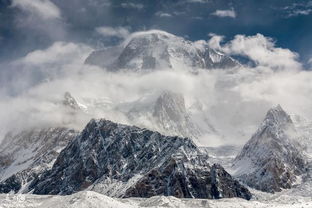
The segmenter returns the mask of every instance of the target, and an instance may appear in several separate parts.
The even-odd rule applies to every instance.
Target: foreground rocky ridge
[[[30,187],[35,194],[68,194],[87,189],[103,193],[110,196],[121,197],[128,197],[135,196],[150,197],[156,195],[164,195],[180,197],[211,198],[238,197],[248,199],[252,198],[250,192],[229,175],[221,166],[215,165],[211,167],[207,162],[207,158],[190,139],[164,136],[156,132],[141,128],[114,123],[106,120],[92,120],[78,137],[71,142],[60,154],[53,167],[31,184]]]

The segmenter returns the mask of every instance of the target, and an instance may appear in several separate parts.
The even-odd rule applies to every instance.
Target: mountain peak
[[[104,119],[96,120],[92,119],[88,124],[81,134],[72,141],[60,154],[56,160],[52,168],[41,175],[41,177],[31,183],[29,187],[36,194],[70,194],[84,189],[93,190],[109,196],[120,197],[149,197],[157,195],[161,195],[192,198],[209,198],[238,197],[250,199],[251,195],[247,188],[241,185],[220,167],[217,172],[215,167],[211,173],[211,168],[207,160],[208,155],[203,155],[199,149],[190,139],[173,136],[165,136],[153,131],[132,126],[115,123]]]
[[[193,42],[166,32],[157,30],[147,31],[134,33],[124,41],[122,45],[115,48],[110,48],[106,51],[105,49],[93,52],[85,61],[88,64],[104,67],[112,71],[124,70],[141,71],[171,69],[175,69],[177,70],[186,68],[197,69],[232,68],[240,65],[237,61],[229,57],[210,48],[205,41],[201,41]],[[106,62],[107,57],[116,58],[112,61]]]
[[[290,124],[292,123],[292,121],[290,117],[279,104],[277,106],[270,109],[267,113],[265,119],[265,121],[269,122],[269,124],[277,124],[281,125]]]
[[[281,191],[282,188],[291,188],[295,182],[298,175],[302,174],[305,170],[305,161],[300,148],[296,140],[296,130],[289,115],[279,105],[269,110],[264,120],[257,131],[245,145],[239,155],[235,159],[234,164],[235,174],[248,185],[262,191],[270,192]]]

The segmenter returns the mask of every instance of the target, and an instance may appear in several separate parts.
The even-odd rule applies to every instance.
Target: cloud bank
[[[17,7],[32,14],[36,15],[40,18],[47,19],[56,19],[61,18],[61,13],[58,7],[53,3],[49,0],[13,0],[12,5],[13,7]]]
[[[182,93],[185,99],[187,109],[194,114],[205,116],[220,134],[203,136],[199,141],[206,145],[244,143],[256,129],[261,122],[269,108],[278,104],[291,114],[296,114],[307,118],[312,117],[312,85],[312,72],[301,70],[295,54],[287,49],[277,48],[271,38],[259,34],[254,36],[245,36],[239,35],[229,42],[222,43],[222,38],[215,35],[209,41],[210,45],[229,54],[237,54],[246,56],[255,61],[256,65],[252,67],[244,66],[235,70],[200,70],[195,74],[188,71],[161,70],[143,74],[132,73],[128,72],[112,73],[100,68],[86,65],[82,63],[92,50],[89,46],[74,43],[58,42],[43,50],[36,50],[9,64],[10,72],[16,71],[10,79],[12,85],[6,84],[0,91],[1,99],[0,108],[5,110],[0,112],[1,119],[0,126],[0,137],[3,137],[8,130],[47,126],[66,126],[81,129],[92,118],[104,118],[123,123],[133,124],[117,107],[123,104],[132,103],[165,90]],[[73,116],[70,110],[62,105],[63,96],[68,90],[80,104],[87,107],[88,113],[80,112]],[[294,66],[297,70],[288,70]],[[12,95],[11,91],[17,92]],[[4,77],[9,77],[5,73]]]
[[[215,49],[223,52],[229,55],[240,55],[246,57],[255,62],[256,65],[265,66],[274,69],[286,70],[284,69],[293,70],[300,70],[302,67],[298,60],[299,56],[298,54],[287,49],[276,47],[275,42],[271,38],[263,36],[262,34],[257,34],[253,36],[237,35],[234,38],[234,39],[224,44],[221,44],[223,37],[214,34],[208,42],[211,47]]]

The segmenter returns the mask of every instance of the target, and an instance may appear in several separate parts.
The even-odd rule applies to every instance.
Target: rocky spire
[[[245,145],[240,153],[235,159],[234,164],[235,174],[241,178],[244,182],[250,186],[263,191],[270,192],[281,191],[282,188],[290,188],[296,180],[297,176],[303,173],[305,169],[305,162],[299,145],[296,140],[296,130],[290,117],[279,105],[269,110],[264,120],[257,131]]]

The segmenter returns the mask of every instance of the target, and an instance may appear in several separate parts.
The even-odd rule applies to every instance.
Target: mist
[[[196,114],[196,106],[200,105],[202,111],[219,133],[201,136],[200,144],[211,146],[230,144],[242,144],[248,140],[257,128],[270,108],[279,104],[290,114],[294,114],[309,119],[312,115],[312,72],[303,69],[298,59],[298,55],[288,49],[278,48],[272,40],[263,36],[257,36],[245,37],[239,36],[228,42],[224,43],[214,43],[223,53],[241,55],[249,58],[256,64],[252,66],[244,65],[235,69],[218,69],[208,70],[198,69],[196,73],[187,67],[183,70],[159,69],[146,73],[124,72],[110,72],[103,68],[84,64],[84,60],[94,49],[89,45],[70,42],[55,42],[45,49],[32,51],[25,56],[12,61],[7,64],[6,70],[1,71],[2,83],[1,87],[0,114],[1,118],[0,127],[1,140],[7,132],[33,128],[41,128],[55,126],[64,126],[81,130],[91,118],[103,118],[122,123],[133,125],[141,125],[129,120],[123,112],[119,110],[118,106],[137,101],[145,97],[154,97],[163,91],[167,90],[180,93],[184,96],[187,110]],[[78,112],[74,114],[67,108],[62,105],[63,98],[65,92],[70,92],[80,105],[88,108],[87,112]],[[249,50],[243,48],[237,49],[237,38],[241,41],[251,41],[258,46],[244,44]],[[268,54],[275,56],[275,60],[267,58]],[[275,61],[277,57],[286,61]],[[212,42],[214,37],[206,42]]]

